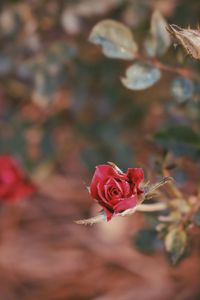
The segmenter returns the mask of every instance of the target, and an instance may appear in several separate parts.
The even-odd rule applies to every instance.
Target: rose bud
[[[2,155],[4,156],[0,156],[0,201],[15,201],[18,199],[26,197],[30,195],[35,191],[36,191],[36,188],[25,175],[24,173],[18,164],[12,157],[7,155]]]
[[[116,213],[120,213],[126,210],[135,207],[138,203],[139,197],[144,191],[140,188],[140,184],[144,177],[144,173],[142,168],[129,168],[126,173],[121,172],[119,169],[112,165],[98,165],[93,176],[90,187],[90,193],[93,198],[97,200],[102,207],[107,217],[107,221],[111,220],[112,216]]]

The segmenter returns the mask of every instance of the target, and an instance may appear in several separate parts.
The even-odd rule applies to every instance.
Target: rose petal
[[[23,198],[30,195],[31,194],[36,190],[36,187],[26,178],[24,173],[23,172],[23,171],[16,161],[10,156],[6,155],[2,155],[1,157],[0,155],[0,201],[14,201],[18,199]]]
[[[130,181],[135,185],[136,191],[136,192],[141,193],[144,191],[140,189],[139,186],[142,180],[143,182],[144,178],[144,172],[142,168],[129,168],[127,171],[127,175]]]
[[[136,206],[138,199],[137,195],[133,195],[133,196],[129,198],[123,199],[117,204],[114,207],[114,212],[118,212],[118,213],[126,210],[130,208],[132,208]]]
[[[127,171],[128,178],[131,179],[132,182],[136,184],[138,184],[142,181],[144,180],[144,172],[142,168],[129,168]]]
[[[122,181],[121,186],[123,190],[123,194],[125,198],[126,197],[130,196],[131,191],[130,186],[130,184],[126,181]]]
[[[108,178],[112,177],[125,180],[126,178],[127,180],[127,175],[118,173],[112,166],[106,165],[98,165],[100,166],[96,166],[96,169],[91,182],[90,189],[91,196],[95,199],[98,199],[98,193],[97,186],[98,182],[105,182]]]
[[[107,221],[110,221],[112,218],[114,213],[109,210],[105,207],[103,205],[103,209],[106,215],[107,219]]]
[[[8,170],[12,169],[12,170],[17,177],[18,177],[23,175],[23,173],[17,162],[13,159],[14,158],[8,155],[1,155],[0,158],[0,166],[1,170],[5,170],[8,169]]]
[[[11,188],[11,186],[7,184],[1,183],[0,186],[0,199],[3,198],[5,199],[7,196],[8,195],[9,195]]]
[[[99,179],[102,180],[106,178],[111,177],[122,179],[125,179],[127,177],[126,174],[123,173],[123,174],[117,172],[116,169],[111,166],[107,165],[98,165],[100,166],[96,166],[96,168],[95,175],[98,176]]]
[[[99,181],[97,184],[97,189],[98,193],[96,198],[94,199],[101,200],[102,202],[106,202],[104,203],[108,204],[107,198],[105,196],[104,191],[104,187]]]
[[[109,201],[110,205],[112,208],[116,206],[114,205],[116,205],[120,202],[118,201],[121,201],[122,198],[117,197],[113,197],[110,201],[110,203]]]
[[[112,189],[116,189],[120,192],[117,194],[122,194],[123,192],[122,186],[121,185],[123,181],[119,180],[121,181],[119,182],[114,178],[109,178],[105,184],[105,187],[104,187],[106,194],[110,194],[108,193],[112,191]]]

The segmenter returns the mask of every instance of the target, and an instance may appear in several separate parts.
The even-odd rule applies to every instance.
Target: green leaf
[[[170,33],[166,30],[167,24],[166,20],[164,18],[159,11],[154,11],[154,12],[151,19],[151,25],[150,34],[148,38],[145,41],[144,45],[147,53],[150,57],[161,56],[166,52],[169,47],[171,43]]]
[[[172,95],[179,101],[177,102],[183,102],[191,98],[192,98],[193,95],[195,90],[194,85],[194,83],[190,80],[186,78],[180,76],[178,77],[177,77],[173,80],[171,88]]]
[[[198,226],[200,226],[200,207],[194,215],[193,218],[194,223]]]
[[[158,140],[169,140],[167,141],[174,140],[179,140],[179,142],[183,142],[188,144],[192,144],[194,145],[199,144],[200,140],[200,136],[190,127],[184,126],[184,125],[182,126],[171,126],[164,129],[162,129],[155,134],[154,137]]]
[[[160,70],[156,68],[149,64],[141,63],[136,62],[138,63],[135,63],[126,70],[126,78],[122,78],[121,80],[124,86],[132,90],[142,90],[150,87],[154,84],[160,79],[161,75],[161,74]]]
[[[69,76],[67,68],[67,62],[72,60],[75,54],[75,50],[72,48],[61,42],[60,43],[56,43],[50,46],[39,56],[23,66],[20,70],[22,73],[26,73],[31,77],[33,84],[33,101],[43,108],[45,108],[49,106],[55,98],[56,92],[63,86],[68,82]]]
[[[101,44],[104,55],[110,58],[117,58],[126,60],[130,60],[134,59],[138,49],[136,42],[134,41],[132,33],[128,27],[119,22],[112,20],[104,20],[96,24],[91,33],[89,37],[89,41],[100,46]]]
[[[171,229],[165,237],[165,248],[169,255],[171,260],[172,264],[176,264],[178,262],[185,252],[187,244],[187,235],[185,231],[183,229],[179,228],[176,227],[176,228]]]
[[[175,126],[170,126],[166,128],[161,129],[161,130],[154,134],[154,138],[157,143],[166,150],[171,151],[172,151],[175,156],[179,156],[184,155],[190,156],[192,159],[199,160],[200,156],[200,136],[190,127],[183,125],[178,126],[174,125]]]
[[[147,224],[148,228],[155,229],[159,222],[158,219],[158,213],[156,212],[149,213],[148,211],[148,213],[144,213],[145,224]],[[149,199],[148,201],[150,201]]]
[[[173,142],[184,143],[194,145],[199,145],[200,141],[200,136],[190,127],[184,126],[186,125],[183,125],[179,126],[172,126],[162,129],[155,134],[154,137],[157,141],[164,142]]]
[[[150,253],[151,253],[157,249],[163,248],[162,247],[162,241],[158,238],[156,230],[152,229],[140,229],[142,230],[138,231],[136,235],[134,236],[133,241],[136,248],[140,251],[147,254]]]

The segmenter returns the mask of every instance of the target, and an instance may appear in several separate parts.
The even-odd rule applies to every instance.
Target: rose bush
[[[107,217],[107,222],[112,218],[113,214],[122,212],[130,208],[133,208],[138,203],[139,195],[144,191],[140,188],[140,184],[144,177],[144,173],[142,168],[129,168],[125,174],[116,168],[110,165],[98,165],[93,176],[90,187],[90,193],[93,198],[97,200],[102,207]]]
[[[7,155],[2,155],[4,156],[0,156],[0,201],[14,201],[18,199],[26,197],[33,193],[36,189],[36,188],[25,175],[24,173],[18,164],[12,157]]]

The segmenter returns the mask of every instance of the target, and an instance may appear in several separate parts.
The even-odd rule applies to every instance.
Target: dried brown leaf
[[[173,24],[167,27],[167,29],[171,34],[184,48],[189,55],[196,59],[200,59],[200,30],[196,30],[188,28],[189,29],[185,29]]]

